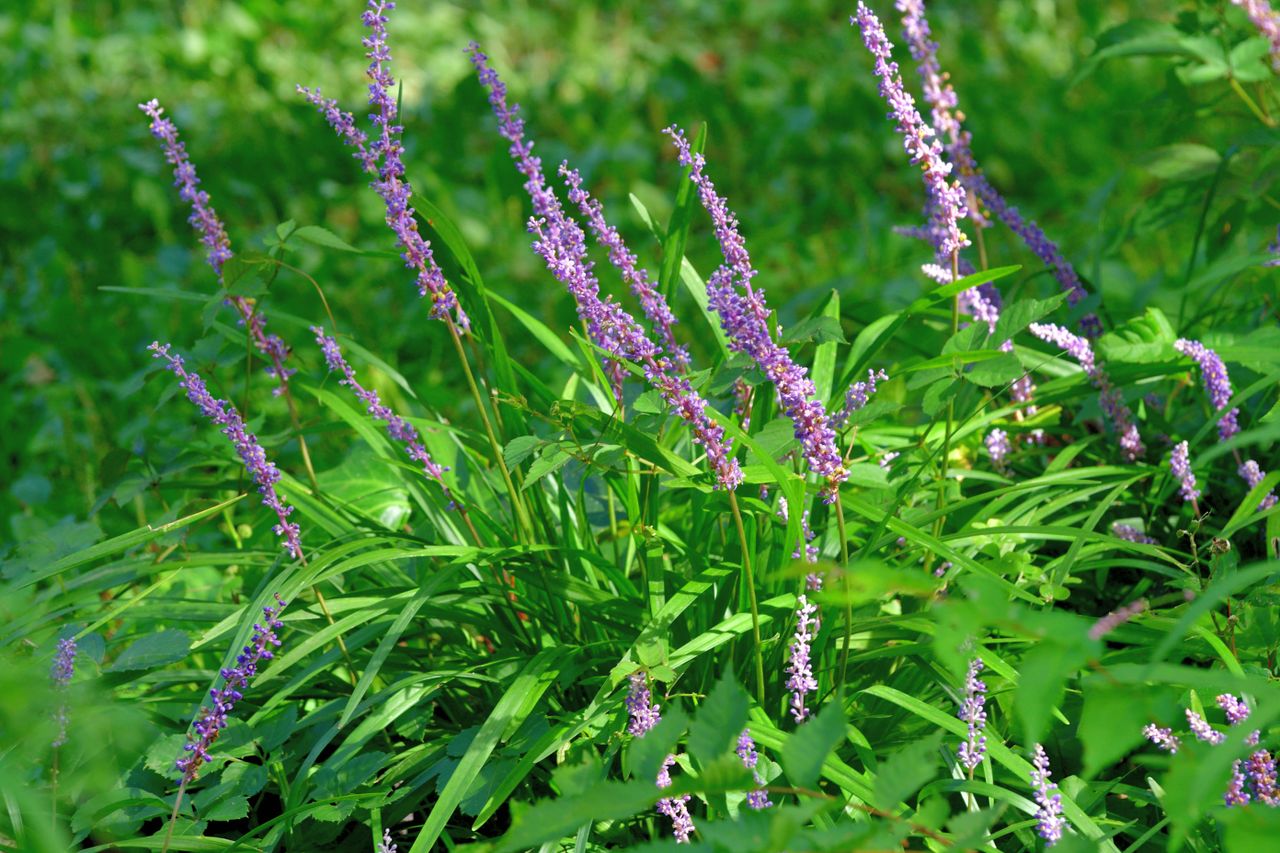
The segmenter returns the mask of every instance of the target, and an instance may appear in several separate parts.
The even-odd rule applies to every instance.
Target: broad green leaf
[[[304,225],[296,228],[291,232],[290,236],[319,247],[360,254],[365,253],[351,245],[327,229],[316,225]]]
[[[936,777],[942,739],[942,732],[935,733],[909,744],[891,755],[876,768],[875,795],[875,805],[885,811],[891,812],[924,785]]]
[[[734,745],[746,722],[749,701],[746,693],[730,675],[726,674],[719,680],[706,699],[698,707],[689,732],[688,744],[690,752],[700,765],[707,765],[730,750]]]
[[[781,763],[789,781],[797,787],[811,788],[816,784],[826,759],[845,739],[846,723],[840,700],[832,699],[816,715],[799,726],[783,745]]]
[[[121,672],[125,671],[156,668],[185,658],[190,650],[190,640],[186,632],[174,629],[167,629],[141,637],[124,650],[107,669],[108,672]]]

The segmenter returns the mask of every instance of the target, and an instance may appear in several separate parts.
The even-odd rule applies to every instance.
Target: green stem
[[[765,706],[765,685],[758,606],[754,577],[743,521],[735,492],[730,491],[728,495],[742,550],[742,562],[745,582],[747,586],[751,614],[754,645],[753,650],[757,691],[757,698],[761,706]]]
[[[1277,124],[1276,120],[1267,115],[1249,95],[1240,83],[1233,76],[1229,81],[1231,87],[1259,121],[1269,128],[1275,128]]]
[[[948,401],[942,450],[939,472],[936,508],[940,513],[935,521],[933,534],[936,539],[941,534],[945,521],[945,505],[946,475],[954,423],[954,398]],[[958,332],[959,322],[959,293],[953,298],[951,317],[951,331],[953,336]],[[951,265],[952,281],[958,280],[958,250],[951,254]],[[934,555],[930,553],[926,558],[925,566],[926,572],[930,569]]]
[[[838,528],[840,539],[842,566],[842,582],[845,594],[844,610],[845,630],[841,654],[839,686],[843,687],[847,682],[847,670],[850,650],[853,621],[851,578],[849,570],[848,540],[841,496],[837,490],[835,503]]]

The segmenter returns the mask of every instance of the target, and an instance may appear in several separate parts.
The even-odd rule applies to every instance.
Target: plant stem
[[[954,398],[948,400],[944,437],[939,473],[936,509],[941,512],[935,522],[933,534],[936,539],[941,534],[945,521],[945,503],[946,477],[954,419]],[[951,317],[951,331],[953,336],[958,332],[959,320],[959,293],[953,298]],[[952,281],[958,280],[958,250],[951,253],[951,267]],[[930,570],[934,554],[930,553],[926,558],[925,565],[926,571]]]
[[[765,705],[765,686],[762,651],[762,643],[759,622],[758,604],[753,571],[742,518],[735,492],[729,491],[728,496],[741,546],[744,577],[747,587],[751,614],[754,645],[753,650],[757,692],[757,699],[762,707]]]
[[[1240,98],[1259,121],[1269,128],[1273,128],[1277,126],[1276,120],[1267,115],[1249,95],[1236,78],[1231,77],[1229,81],[1231,87]]]
[[[840,539],[842,566],[842,582],[845,594],[844,610],[845,630],[841,654],[839,686],[843,687],[847,678],[847,671],[850,648],[850,639],[852,635],[853,615],[851,587],[851,578],[849,570],[848,540],[841,496],[837,490],[835,503],[838,528]]]
[[[467,356],[456,327],[451,319],[446,322],[468,384],[487,435],[495,461],[501,473],[508,491],[519,529],[520,539],[530,538],[532,531],[524,505],[507,469],[501,448],[489,417],[487,408],[470,367]]]
[[[162,848],[161,853],[167,853],[171,842],[175,823],[179,812],[180,806],[187,785],[187,781],[185,775],[183,780],[180,784],[175,801],[175,804],[168,823],[168,826]]]

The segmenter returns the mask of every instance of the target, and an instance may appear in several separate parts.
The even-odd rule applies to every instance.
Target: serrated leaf
[[[823,763],[829,755],[845,738],[846,724],[840,700],[836,698],[827,703],[815,717],[801,725],[784,743],[781,755],[781,765],[789,780],[797,787],[811,788],[817,782]]]
[[[558,446],[545,450],[531,465],[522,488],[526,490],[542,478],[557,471],[573,457]]]
[[[146,635],[134,642],[120,654],[106,672],[116,672],[156,668],[185,658],[190,648],[190,640],[186,632],[174,629],[166,629],[153,634]]]
[[[234,795],[221,800],[199,816],[208,821],[221,821],[236,820],[244,818],[248,815],[249,805],[246,796]]]
[[[784,330],[780,342],[783,346],[814,341],[822,343],[828,342],[846,343],[839,318],[823,315],[807,317]]]
[[[651,781],[656,778],[662,763],[668,755],[672,753],[678,740],[688,728],[689,718],[678,705],[663,705],[663,718],[655,727],[640,737],[633,740],[629,749],[629,764],[633,778]]]
[[[891,812],[929,781],[936,777],[942,733],[936,732],[929,736],[911,743],[893,754],[877,768],[874,786],[875,794],[875,803],[880,809]]]
[[[997,341],[1003,341],[1012,339],[1031,324],[1052,313],[1065,301],[1067,294],[1063,292],[1046,299],[1024,299],[1005,305],[1002,309],[993,337]]]
[[[522,463],[540,446],[546,442],[542,439],[532,435],[514,437],[507,444],[503,450],[504,460],[509,469],[514,469]]]
[[[998,387],[1008,384],[1021,377],[1025,371],[1018,359],[1013,353],[1002,353],[998,356],[975,364],[965,372],[964,377],[970,382],[981,387],[988,388]]]
[[[688,745],[690,753],[704,767],[731,749],[746,723],[749,700],[747,694],[727,673],[715,686],[705,701],[700,704],[689,732]]]

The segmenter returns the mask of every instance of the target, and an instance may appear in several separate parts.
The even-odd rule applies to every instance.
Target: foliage
[[[1224,804],[1234,772],[1276,739],[1280,510],[1265,501],[1280,481],[1280,354],[1275,271],[1280,95],[1261,37],[1231,4],[938,4],[931,23],[985,175],[1040,220],[1086,283],[1087,301],[1070,306],[1036,255],[997,225],[965,257],[983,271],[939,286],[917,272],[930,252],[890,226],[916,223],[924,194],[880,103],[859,34],[819,4],[767,2],[737,8],[688,3],[400,8],[390,24],[417,222],[472,322],[468,336],[427,317],[358,166],[292,87],[316,83],[361,117],[356,14],[351,4],[295,9],[251,1],[109,12],[50,3],[0,15],[0,50],[13,81],[4,117],[0,316],[6,528],[0,542],[0,848],[26,850],[373,850],[387,828],[400,850],[663,849],[675,844],[658,802],[686,796],[701,850],[1037,849],[1046,800],[1058,795],[1067,830],[1057,849],[1258,849],[1280,819],[1253,779],[1249,806]],[[679,412],[646,384],[648,365],[605,348],[528,245],[528,204],[461,49],[477,36],[520,99],[550,177],[562,157],[576,166],[672,307],[693,364],[687,377],[729,439],[746,482],[721,490]],[[766,374],[723,331],[707,288],[721,257],[697,193],[657,132],[674,121],[702,129],[689,137],[740,220],[783,344],[833,413],[871,370],[888,374],[835,432],[849,477],[829,504]],[[301,530],[304,560],[281,551],[242,460],[144,350],[152,339],[170,340],[219,397],[234,403],[281,476],[277,487]],[[202,263],[160,153],[133,105],[157,94],[169,108],[237,251],[217,278]],[[307,327],[333,334],[363,387],[405,420],[442,473],[425,472],[337,377]],[[233,671],[240,695],[191,785],[174,770],[194,717]],[[291,394],[281,396],[227,300],[244,300],[291,346]],[[1031,324],[1070,326],[1095,311],[1107,330],[1091,344],[1115,397]],[[808,720],[789,714],[798,608],[816,605]],[[984,757],[971,772],[959,760],[974,659],[982,661]],[[1233,389],[1221,412],[1181,339],[1200,340],[1225,362]],[[989,281],[1005,295],[998,323],[966,322],[958,297]],[[1118,400],[1132,411],[1147,452],[1127,462],[1109,417]],[[1184,502],[1168,451],[1185,440],[1200,497]],[[603,252],[591,247],[603,292],[635,308]],[[661,722],[635,731],[636,684],[651,690]],[[277,594],[287,601],[276,649],[259,624]],[[1144,726],[1168,727],[1181,742],[1171,755],[1144,739]],[[1037,744],[1053,770],[1044,792],[1032,779]],[[1232,720],[1222,694],[1244,698],[1249,725]],[[1032,408],[1010,396],[1026,375],[1036,382]],[[906,48],[894,51],[910,90],[920,91]],[[1197,741],[1191,714],[1207,719],[1219,744]],[[745,765],[738,737],[746,729],[760,757]],[[614,399],[609,363],[622,363],[623,397]],[[1236,407],[1240,431],[1224,435],[1219,420]],[[899,43],[894,10],[876,8]]]

